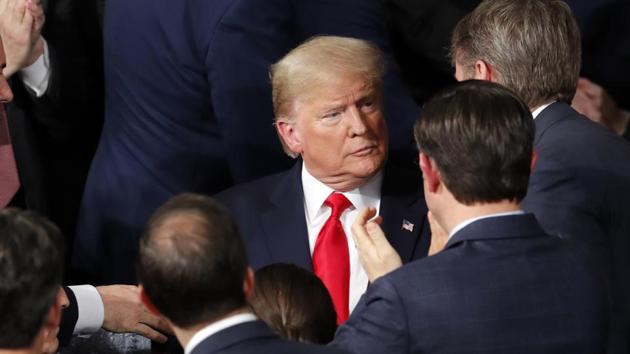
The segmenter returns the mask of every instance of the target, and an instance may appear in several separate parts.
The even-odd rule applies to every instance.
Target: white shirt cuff
[[[44,39],[44,52],[34,63],[27,67],[22,69],[20,72],[22,80],[26,86],[30,88],[35,93],[36,97],[41,97],[46,91],[48,87],[50,75],[49,54],[48,47],[46,42]]]
[[[103,302],[96,288],[90,285],[82,285],[78,286],[71,286],[69,287],[73,292],[76,298],[78,309],[78,319],[73,334],[90,334],[96,332],[102,327],[104,319],[104,307]]]

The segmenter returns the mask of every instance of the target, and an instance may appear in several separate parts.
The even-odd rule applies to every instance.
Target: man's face
[[[310,92],[308,98],[300,99],[295,103],[293,121],[288,124],[292,126],[290,148],[301,155],[308,170],[314,177],[337,190],[350,190],[360,186],[381,169],[386,158],[388,137],[387,130],[382,111],[382,99],[379,90],[364,79],[353,76],[340,78],[336,83]]]
[[[5,55],[1,38],[0,40],[0,101],[2,104],[0,104],[0,114],[4,114],[4,104],[9,102],[13,99],[13,95],[5,77],[2,75],[2,71],[6,65]]]

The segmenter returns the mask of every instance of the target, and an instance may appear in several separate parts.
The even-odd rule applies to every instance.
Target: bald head
[[[245,305],[243,286],[247,265],[244,247],[234,221],[223,207],[212,199],[204,196],[189,194],[184,194],[173,198],[157,210],[149,222],[140,242],[138,274],[148,296],[157,309],[177,326],[185,328],[209,322]]]

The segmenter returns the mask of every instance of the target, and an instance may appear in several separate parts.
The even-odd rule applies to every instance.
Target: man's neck
[[[439,221],[444,228],[445,226],[445,231],[450,235],[452,230],[458,225],[468,220],[495,214],[513,212],[521,210],[519,203],[511,201],[500,201],[502,202],[468,205],[458,204],[449,208],[447,213],[441,217]]]
[[[248,307],[244,307],[231,312],[222,316],[211,321],[205,322],[201,324],[190,327],[185,328],[181,328],[173,325],[172,327],[176,337],[183,348],[187,347],[192,337],[198,332],[204,328],[212,324],[229,317],[239,314],[246,313],[250,313],[251,309]]]

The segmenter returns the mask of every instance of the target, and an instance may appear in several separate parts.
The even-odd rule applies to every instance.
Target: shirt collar
[[[465,220],[454,227],[451,231],[448,238],[450,240],[456,233],[474,222],[484,219],[488,218],[505,216],[514,215],[520,215],[525,213],[521,209],[516,211],[506,212],[490,214]]]
[[[194,334],[186,346],[185,350],[185,354],[190,354],[194,349],[197,346],[206,339],[220,331],[233,326],[243,323],[253,321],[257,319],[255,315],[251,313],[242,313],[233,315],[212,323]]]
[[[301,177],[303,187],[306,215],[310,222],[313,222],[322,209],[324,202],[334,190],[312,176],[305,165],[303,165]],[[341,193],[354,205],[350,208],[361,209],[368,207],[373,207],[377,208],[379,204],[383,177],[383,171],[381,170],[363,185],[350,191]]]
[[[535,109],[532,113],[533,118],[536,119],[539,114],[545,109],[552,104],[556,102],[554,101],[547,103],[542,105]]]

